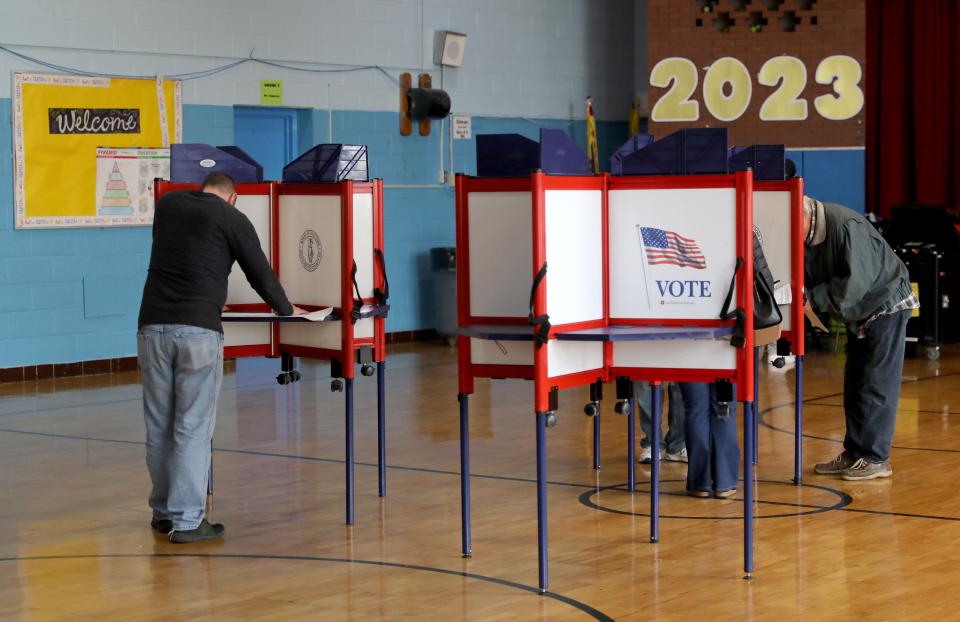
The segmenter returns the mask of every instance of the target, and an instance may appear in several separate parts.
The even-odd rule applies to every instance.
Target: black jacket
[[[261,249],[257,233],[247,217],[230,204],[213,194],[196,191],[177,191],[165,195],[157,202],[153,227],[153,242],[149,269],[139,315],[139,326],[154,324],[185,324],[223,332],[220,315],[226,300],[228,276],[234,261],[238,262],[251,285],[270,306],[281,315],[292,315],[293,309]]]

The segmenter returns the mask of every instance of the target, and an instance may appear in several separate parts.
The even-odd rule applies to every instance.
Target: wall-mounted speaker
[[[439,31],[436,33],[435,46],[435,64],[453,67],[457,67],[462,66],[467,35],[463,33],[448,31]]]

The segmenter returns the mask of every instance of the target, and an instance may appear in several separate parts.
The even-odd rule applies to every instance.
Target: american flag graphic
[[[697,269],[703,269],[707,268],[705,258],[695,240],[684,237],[674,232],[656,228],[640,227],[642,240],[646,250],[647,261],[649,265],[673,265],[681,267],[691,267]]]

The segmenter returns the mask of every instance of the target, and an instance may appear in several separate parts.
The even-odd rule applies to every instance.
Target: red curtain
[[[887,218],[892,207],[901,204],[944,205],[948,210],[960,211],[960,121],[955,120],[960,111],[960,47],[956,40],[960,34],[960,11],[957,0],[869,0],[867,4],[867,160],[868,210]]]

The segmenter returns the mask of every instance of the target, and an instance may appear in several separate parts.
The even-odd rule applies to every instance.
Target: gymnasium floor
[[[956,562],[960,557],[960,515],[953,476],[960,468],[960,349],[946,348],[940,361],[907,360],[890,480],[854,483],[812,475],[812,463],[835,456],[842,433],[842,354],[812,354],[806,365],[806,486],[792,486],[793,372],[763,371],[761,398],[757,571],[752,583],[741,579],[742,501],[694,500],[683,495],[684,465],[666,463],[660,544],[648,543],[648,467],[638,467],[639,493],[625,493],[625,422],[606,400],[602,417],[603,465],[598,474],[591,469],[591,423],[582,413],[586,389],[563,392],[558,426],[548,432],[551,593],[536,596],[535,462],[531,386],[521,381],[479,382],[472,402],[474,558],[461,560],[455,351],[437,343],[391,347],[388,365],[388,497],[377,498],[375,380],[357,379],[357,519],[354,528],[343,526],[343,395],[329,393],[328,366],[302,363],[304,380],[290,387],[276,385],[277,361],[243,360],[227,368],[217,422],[212,518],[227,525],[225,541],[177,546],[150,531],[139,384],[135,373],[62,379],[0,386],[0,620],[539,620],[858,620],[946,620],[960,617]]]

